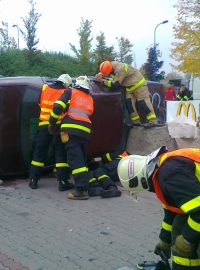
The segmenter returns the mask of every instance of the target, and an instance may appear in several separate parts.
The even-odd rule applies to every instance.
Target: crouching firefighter
[[[144,115],[146,122],[142,125],[147,128],[157,125],[157,119],[149,95],[149,93],[146,81],[142,75],[138,70],[127,64],[115,61],[103,61],[100,66],[100,73],[96,74],[96,79],[102,82],[106,86],[111,88],[112,87],[116,88],[120,86],[124,88],[126,92],[126,99],[127,109],[130,115],[132,123],[135,125],[141,124],[142,115]]]
[[[64,114],[61,124],[61,139],[64,144],[67,161],[72,172],[72,174],[75,184],[75,191],[67,194],[68,199],[77,200],[84,200],[88,199],[88,184],[89,176],[87,163],[86,148],[87,143],[90,136],[91,130],[91,122],[90,117],[93,113],[93,100],[89,93],[89,82],[87,76],[81,76],[76,79],[75,84],[75,88],[72,88],[64,92],[62,96],[55,102],[54,107],[49,120],[50,125],[49,128],[55,125],[56,121],[63,112]]]
[[[119,179],[117,172],[117,167],[120,160],[124,157],[128,155],[129,154],[125,151],[121,153],[118,151],[116,151],[111,153],[107,153],[101,156],[102,160],[100,165],[96,170],[90,171],[89,188],[89,195],[92,196],[101,196],[101,198],[106,198],[117,197],[121,196],[121,192],[118,188],[116,182],[120,180]]]
[[[166,147],[162,147],[147,156],[133,155],[124,158],[119,162],[118,169],[118,175],[123,186],[132,193],[138,192],[146,190],[151,192],[155,192],[162,204],[164,209],[164,216],[159,237],[160,239],[155,248],[155,254],[164,255],[164,257],[169,259],[172,251],[172,270],[185,270],[200,269],[200,254],[199,250],[200,242],[200,148],[185,148],[169,152],[167,151]]]

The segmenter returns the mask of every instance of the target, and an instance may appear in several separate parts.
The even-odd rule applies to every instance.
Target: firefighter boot
[[[60,180],[59,183],[59,191],[64,191],[74,188],[74,185],[67,180]]]
[[[101,196],[101,193],[104,189],[99,183],[98,181],[94,181],[94,182],[89,184],[89,191],[88,189],[89,196],[93,197],[96,196]]]
[[[104,190],[103,187],[99,186],[97,187],[93,187],[89,189],[89,196],[93,197],[96,196],[101,196],[101,194]]]
[[[143,127],[149,129],[147,128],[157,127],[155,126],[160,126],[158,123],[157,118],[153,118],[153,119],[146,120],[148,121],[142,124]],[[163,126],[162,124],[161,126]]]
[[[88,192],[86,191],[84,191],[76,189],[75,191],[71,192],[70,191],[67,195],[67,198],[73,200],[85,200],[89,199]]]
[[[161,260],[157,262],[151,261],[145,261],[142,263],[137,264],[137,269],[146,270],[170,270],[171,268],[169,263],[170,262]]]
[[[101,193],[101,198],[106,198],[119,197],[121,196],[121,192],[122,191],[118,190],[117,186],[113,185],[111,185],[106,188],[108,189],[103,190]]]
[[[38,179],[32,178],[34,179],[31,179],[29,183],[29,187],[32,189],[37,189],[38,187]]]

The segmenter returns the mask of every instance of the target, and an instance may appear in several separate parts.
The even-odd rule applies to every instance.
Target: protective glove
[[[56,134],[56,133],[58,130],[58,126],[57,125],[49,124],[48,127],[48,131],[50,135],[52,135]]]
[[[69,136],[67,132],[65,131],[61,131],[60,134],[62,143],[67,143],[69,140]]]
[[[188,242],[188,241],[184,239],[182,235],[179,235],[176,239],[174,246],[172,247],[172,251],[173,255],[178,256],[185,258],[191,258],[195,247],[195,244],[192,244]]]
[[[168,260],[171,256],[171,246],[170,244],[165,242],[161,240],[160,240],[155,247],[154,253],[157,255],[158,255],[164,260]]]
[[[99,73],[95,75],[95,79],[100,82],[103,82],[102,74],[100,73]]]

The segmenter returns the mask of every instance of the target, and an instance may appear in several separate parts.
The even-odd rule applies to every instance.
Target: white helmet
[[[65,86],[65,87],[72,86],[72,78],[67,74],[63,74],[61,75],[60,75],[56,81],[62,82]]]
[[[122,185],[126,190],[133,192],[139,192],[141,191],[148,190],[149,187],[147,179],[147,156],[134,155],[130,155],[121,159],[118,165],[118,170],[117,168],[119,178]]]
[[[130,155],[121,159],[118,165],[117,169],[119,178],[122,185],[125,189],[131,192],[139,192],[150,189],[149,188],[148,178],[153,174],[159,163],[159,155],[167,152],[167,148],[164,146],[162,146],[150,154],[146,156],[136,155]]]
[[[77,77],[75,81],[75,85],[74,86],[78,88],[81,88],[89,90],[89,80],[87,76],[81,76]]]

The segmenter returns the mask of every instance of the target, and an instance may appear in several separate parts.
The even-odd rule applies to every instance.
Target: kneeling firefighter
[[[183,270],[200,269],[200,185],[200,148],[186,148],[175,150],[170,152],[163,146],[147,156],[131,155],[122,159],[119,163],[118,168],[118,175],[123,186],[132,193],[146,191],[155,192],[158,198],[162,203],[164,210],[164,218],[162,222],[162,227],[159,236],[160,240],[155,248],[155,253],[169,259],[172,251],[172,270]]]
[[[143,124],[143,126],[148,128],[157,124],[157,119],[150,99],[148,90],[147,83],[142,74],[138,70],[131,66],[127,64],[115,61],[103,61],[100,66],[100,72],[96,76],[97,80],[101,81],[105,86],[110,87],[117,87],[121,86],[125,89],[126,93],[126,99],[127,109],[130,115],[132,123],[136,125],[137,124],[141,124],[141,112],[146,119],[146,123]]]
[[[90,171],[91,176],[89,180],[89,195],[92,196],[101,196],[101,198],[106,198],[117,197],[121,196],[121,192],[118,188],[116,182],[120,180],[119,179],[117,172],[117,167],[120,160],[129,154],[125,151],[122,152],[118,151],[114,151],[116,152],[107,153],[101,156],[102,161],[101,162],[100,166],[95,170]]]

